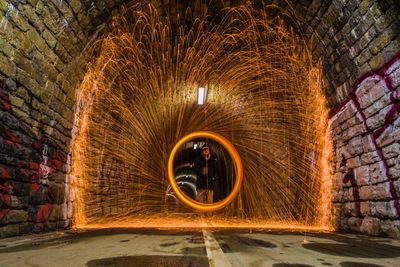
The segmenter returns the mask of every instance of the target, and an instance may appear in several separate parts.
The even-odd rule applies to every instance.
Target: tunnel
[[[400,3],[392,0],[303,1],[147,0],[140,1],[32,0],[24,1],[0,0],[0,238],[59,230],[125,227],[129,228],[210,229],[279,229],[289,231],[351,232],[400,239]],[[203,146],[208,147],[218,170],[206,189],[202,190],[201,173],[214,171],[211,164],[197,170],[197,161],[203,157]],[[215,193],[212,198],[199,200],[200,192]],[[204,133],[189,139],[192,133]]]

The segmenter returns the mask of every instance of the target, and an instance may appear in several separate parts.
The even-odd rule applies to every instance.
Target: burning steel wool
[[[109,34],[93,44],[89,54],[94,59],[88,67],[83,81],[77,91],[75,131],[72,147],[72,174],[76,197],[75,226],[96,225],[166,226],[193,227],[193,220],[200,218],[205,225],[214,227],[277,226],[328,229],[330,225],[330,148],[325,102],[321,90],[321,69],[312,63],[311,55],[302,39],[287,29],[279,19],[269,19],[267,10],[256,11],[249,7],[240,7],[223,10],[217,16],[194,20],[192,25],[172,26],[168,19],[161,17],[151,5],[145,9],[131,8],[113,19]],[[167,164],[171,150],[182,137],[196,131],[211,131],[226,137],[237,150],[243,162],[243,183],[239,193],[233,202],[221,210],[203,215],[182,206],[169,192]],[[203,106],[196,103],[198,85],[208,85],[207,101]]]

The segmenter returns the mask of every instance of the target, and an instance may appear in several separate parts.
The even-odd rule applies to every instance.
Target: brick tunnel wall
[[[316,42],[311,42],[314,56],[323,60],[324,73],[327,84],[324,89],[331,110],[329,120],[334,148],[333,209],[333,224],[336,229],[355,231],[373,235],[384,235],[400,238],[400,122],[400,3],[395,1],[312,1],[305,11],[301,6],[296,8],[298,20],[302,22],[303,32],[317,34]]]
[[[74,195],[70,188],[71,180],[68,175],[68,155],[73,123],[74,89],[81,75],[74,61],[93,35],[100,23],[104,23],[111,15],[111,13],[121,1],[95,2],[74,0],[70,1],[8,1],[0,0],[0,178],[0,237],[4,237],[59,228],[70,227]]]
[[[332,110],[330,119],[335,150],[334,203],[337,226],[342,229],[349,229],[375,235],[385,234],[400,238],[400,204],[399,200],[400,160],[400,53],[381,68],[367,73],[354,84],[353,91],[342,103]]]
[[[74,194],[70,189],[71,179],[68,175],[69,146],[73,124],[74,90],[83,73],[82,68],[76,65],[76,60],[87,43],[96,37],[96,30],[118,10],[124,0],[102,1],[72,0],[63,1],[55,0],[0,0],[0,212],[0,237],[71,226]],[[399,214],[392,211],[399,195],[398,174],[399,164],[398,113],[397,98],[399,73],[395,71],[400,48],[399,21],[399,3],[395,1],[361,1],[357,0],[339,1],[294,1],[289,6],[283,1],[264,1],[276,3],[286,10],[293,10],[302,33],[309,39],[316,59],[322,59],[326,82],[325,92],[330,108],[334,106],[330,120],[335,148],[335,193],[334,203],[335,226],[340,229],[351,229],[372,234],[386,234],[399,237]],[[180,1],[154,1],[164,14],[182,13],[186,6]],[[213,1],[210,8],[234,5],[242,1]],[[203,1],[194,1],[189,3],[198,15],[204,7]],[[348,131],[358,125],[358,131]],[[376,119],[373,125],[368,122]]]

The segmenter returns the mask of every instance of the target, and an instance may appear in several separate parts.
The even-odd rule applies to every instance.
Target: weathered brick
[[[35,12],[34,8],[30,5],[20,5],[21,7],[20,6],[21,11],[20,12],[24,14],[28,19],[29,21],[35,28],[37,30],[42,33],[45,27],[44,24],[42,20]]]
[[[385,147],[382,149],[384,158],[387,159],[397,157],[400,155],[400,143],[396,143],[398,142],[394,143]]]
[[[370,217],[369,218],[368,216],[363,219],[360,227],[360,231],[367,234],[372,235],[377,235],[381,234],[380,221],[378,218]]]
[[[396,219],[398,220],[381,220],[381,228],[383,232],[384,233],[390,237],[400,239],[400,220]]]
[[[65,203],[58,205],[53,205],[53,208],[51,212],[49,217],[49,221],[55,221],[66,220],[67,218],[67,204]]]
[[[374,192],[373,199],[376,200],[390,200],[392,197],[389,191],[389,182],[385,182],[385,183],[378,184],[375,186],[374,187]]]
[[[8,223],[16,223],[25,222],[28,218],[28,212],[23,210],[10,210],[7,215],[6,221],[7,219]]]
[[[385,130],[379,137],[376,141],[378,147],[383,147],[387,146],[391,144],[395,141],[395,134],[394,127],[390,125],[385,129]]]
[[[44,30],[42,34],[42,36],[46,41],[49,47],[49,48],[53,49],[57,43],[57,41],[51,32],[47,30]]]
[[[367,185],[369,184],[370,180],[370,175],[369,166],[362,166],[358,168],[357,168],[354,170],[355,172],[357,183],[358,186]]]
[[[372,200],[373,198],[373,192],[372,187],[367,185],[368,186],[361,186],[359,189],[360,199],[363,200]]]
[[[360,211],[363,216],[371,215],[371,207],[370,203],[372,202],[366,201],[362,201],[360,204]]]
[[[377,162],[379,163],[376,163],[369,165],[369,168],[371,172],[370,174],[371,176],[371,183],[375,184],[386,180],[387,179],[384,173],[385,173],[382,162]]]
[[[371,43],[370,50],[373,55],[377,55],[385,46],[387,46],[396,35],[397,33],[392,31],[392,30],[393,29],[389,28],[386,30],[380,35]],[[379,64],[381,65],[377,65],[378,68],[384,64]]]
[[[7,76],[8,77],[15,77],[16,73],[16,68],[17,70],[15,63],[11,61],[2,53],[0,53],[0,72]]]

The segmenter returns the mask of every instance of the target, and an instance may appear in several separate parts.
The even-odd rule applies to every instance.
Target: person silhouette
[[[211,151],[211,147],[207,143],[202,146],[201,151],[201,155],[195,160],[194,165],[195,170],[197,178],[196,183],[197,191],[197,195],[196,200],[205,203],[212,203],[214,196],[214,191],[217,186],[220,176],[219,163],[217,157],[214,156]]]

